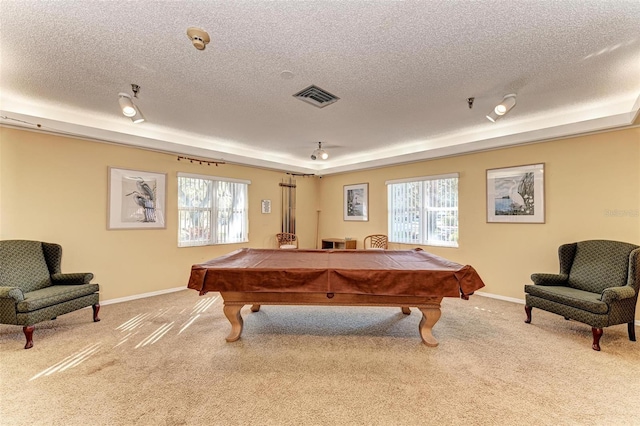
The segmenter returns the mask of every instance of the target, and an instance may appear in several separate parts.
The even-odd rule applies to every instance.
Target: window
[[[178,206],[179,226],[178,247],[248,242],[248,187],[250,181],[182,173],[178,173]]]
[[[454,247],[458,247],[458,173],[452,174],[396,180],[386,182],[388,189],[388,233],[390,242]]]

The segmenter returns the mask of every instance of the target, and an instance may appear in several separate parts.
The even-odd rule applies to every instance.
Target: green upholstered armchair
[[[65,274],[61,273],[61,263],[62,249],[60,245],[36,241],[18,240],[0,240],[0,323],[18,325],[22,325],[26,340],[25,350],[33,347],[33,338],[34,324],[44,321],[54,319],[58,316],[89,306],[93,306],[93,321],[98,322],[99,300],[99,285],[90,283],[93,273],[77,273]]]
[[[535,273],[530,276],[534,284],[525,285],[525,299],[526,323],[531,323],[531,311],[534,307],[561,315],[566,319],[571,319],[591,325],[593,337],[592,349],[600,351],[599,343],[604,327],[627,323],[630,341],[635,341],[634,320],[640,282],[640,247],[636,245],[617,241],[599,240],[590,240],[575,243],[560,245],[559,252],[560,274]]]

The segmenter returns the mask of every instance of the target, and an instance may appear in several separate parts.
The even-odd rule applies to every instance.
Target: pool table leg
[[[240,312],[244,305],[229,305],[225,304],[223,310],[225,315],[231,324],[231,331],[226,338],[226,342],[233,342],[238,340],[242,332],[243,326],[243,319]]]
[[[428,346],[432,347],[436,347],[438,345],[438,341],[433,337],[432,333],[432,329],[439,319],[441,315],[440,305],[438,305],[423,307],[419,307],[419,308],[423,315],[421,320],[419,324],[419,331],[422,338],[423,343]]]
[[[254,312],[259,312],[261,305],[259,304],[253,304],[251,308],[251,311]]]
[[[411,313],[410,307],[403,306],[402,308],[401,306],[402,313],[406,315],[410,315]]]

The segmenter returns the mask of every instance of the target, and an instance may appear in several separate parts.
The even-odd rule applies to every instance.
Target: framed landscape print
[[[368,183],[362,183],[364,184],[344,185],[344,221],[368,221]]]
[[[161,229],[166,227],[165,219],[166,199],[166,174],[109,167],[108,172],[108,229]]]
[[[544,163],[487,170],[487,222],[502,223],[545,223],[544,186]]]

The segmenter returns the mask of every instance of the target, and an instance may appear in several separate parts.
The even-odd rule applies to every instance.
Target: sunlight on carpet
[[[29,381],[31,381],[43,376],[48,376],[57,372],[61,372],[79,365],[99,350],[100,344],[96,343],[85,348],[67,357],[58,363],[33,376]]]
[[[178,319],[183,324],[176,335],[181,334],[219,300],[220,296],[209,296],[198,300],[191,309],[183,308],[173,321],[166,321],[139,341],[132,349],[137,349],[152,345],[170,333]],[[151,312],[145,312],[139,313],[113,329],[127,334],[119,338],[116,344],[110,345],[113,350],[128,342],[139,334],[143,328],[153,325],[154,320],[160,319],[169,315],[176,307],[161,308]],[[46,369],[29,379],[30,381],[56,373],[60,373],[81,364],[98,351],[105,342],[97,342],[67,356],[61,361]],[[179,317],[190,311],[188,319],[183,320]]]
[[[173,327],[174,322],[166,323],[157,329],[152,333],[135,346],[136,349],[142,347],[146,346],[148,344],[153,344],[163,337],[166,333],[170,331]]]

